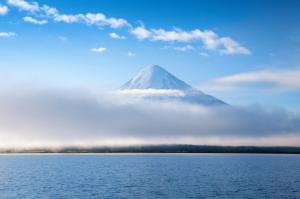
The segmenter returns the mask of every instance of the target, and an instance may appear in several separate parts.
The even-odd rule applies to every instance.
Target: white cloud
[[[281,70],[261,70],[241,73],[227,76],[218,78],[213,80],[206,83],[211,89],[216,90],[220,90],[233,89],[235,88],[255,86],[255,85],[260,84],[260,85],[265,84],[273,89],[275,88],[281,91],[290,90],[300,90],[300,68],[295,69]]]
[[[55,16],[59,14],[58,10],[55,8],[51,7],[47,5],[43,5],[41,8],[42,11],[48,16]]]
[[[0,32],[0,38],[6,38],[16,36],[16,33],[12,32]]]
[[[119,28],[124,26],[128,26],[129,24],[125,19],[119,18],[107,18],[104,14],[100,13],[92,14],[94,13],[87,13],[84,20],[85,20],[87,24],[99,25],[100,26],[108,25],[112,28]]]
[[[25,16],[27,17],[23,17],[23,20],[26,22],[39,25],[43,25],[48,23],[48,21],[46,20],[40,20],[33,18],[29,16]]]
[[[239,44],[235,41],[228,37],[222,37],[224,38],[220,38],[219,41],[224,47],[225,48],[221,50],[221,53],[226,54],[243,54],[248,55],[252,53],[247,49]]]
[[[6,15],[8,12],[8,7],[6,6],[2,6],[0,3],[0,15]]]
[[[130,57],[135,57],[136,55],[136,54],[130,51],[126,54]]]
[[[124,36],[118,35],[117,33],[113,32],[108,34],[110,35],[109,36],[114,39],[116,39],[123,40],[127,38]]]
[[[104,47],[100,47],[98,48],[94,48],[90,49],[90,51],[98,53],[102,53],[106,51],[107,49]]]
[[[40,8],[38,3],[36,2],[32,2],[30,3],[24,0],[8,0],[7,3],[12,6],[19,8],[21,10],[33,12],[39,11]]]
[[[209,50],[215,50],[222,54],[244,54],[248,55],[252,53],[247,49],[239,44],[239,43],[228,37],[220,37],[212,31],[208,30],[202,31],[197,29],[190,31],[184,31],[180,29],[175,29],[171,31],[167,31],[163,29],[153,29],[147,30],[144,26],[140,26],[131,30],[131,33],[135,36],[140,40],[148,39],[153,41],[176,42],[191,42],[199,40],[203,43],[205,48]]]
[[[29,3],[28,1],[22,0],[8,0],[8,4],[12,6],[14,6],[22,10],[33,12],[37,12],[38,11],[42,14],[46,15],[49,19],[49,17],[53,19],[54,21],[68,23],[84,23],[88,25],[106,26],[110,26],[112,28],[118,28],[126,26],[130,26],[130,25],[125,19],[121,18],[116,18],[112,17],[108,18],[104,14],[100,13],[93,13],[81,14],[83,13],[75,14],[67,14],[61,13],[55,8],[51,7],[47,5],[39,6],[38,2],[33,2]]]
[[[152,33],[149,31],[143,26],[138,26],[140,27],[137,27],[131,30],[131,33],[136,36],[139,40],[142,40],[147,39],[151,37]]]
[[[185,31],[179,30],[167,31],[163,29],[159,28],[161,29],[151,29],[151,39],[155,41],[172,41],[185,42],[189,42],[196,39],[198,38],[193,34],[195,33],[190,33]]]
[[[54,20],[58,22],[71,23],[84,23],[88,25],[106,26],[110,26],[112,28],[119,28],[124,26],[128,26],[130,25],[125,19],[119,18],[107,18],[104,14],[100,13],[96,13],[78,14],[60,14],[58,10],[56,8],[52,8],[46,5],[47,6],[43,6],[43,11],[44,9],[45,14],[53,18]]]
[[[58,22],[70,23],[74,23],[83,22],[84,20],[84,16],[83,14],[71,15],[61,14],[56,15],[54,16],[54,20]]]
[[[15,144],[19,147],[29,143],[36,143],[45,146],[58,143],[62,146],[72,145],[78,143],[85,144],[89,146],[93,143],[103,145],[108,140],[112,143],[128,144],[128,140],[134,139],[136,144],[146,143],[151,144],[164,144],[169,143],[192,144],[244,145],[255,145],[265,143],[272,145],[300,145],[300,115],[281,109],[266,110],[260,107],[234,108],[230,107],[214,108],[181,103],[169,102],[165,103],[161,102],[132,101],[127,95],[115,95],[111,93],[99,93],[95,95],[77,90],[43,89],[27,89],[14,88],[4,91],[0,89],[0,141],[0,147]],[[283,144],[279,138],[284,138]]]
[[[39,6],[38,2],[30,2],[23,0],[8,0],[9,5],[17,7],[22,10],[40,13],[39,17],[45,17],[45,20],[50,18],[57,22],[72,23],[82,23],[88,25],[93,25],[101,27],[104,26],[109,26],[112,28],[130,27],[130,33],[135,36],[139,40],[143,40],[147,39],[151,41],[176,42],[182,42],[189,43],[199,41],[201,41],[205,49],[209,51],[215,51],[223,55],[242,54],[247,55],[252,54],[250,50],[244,47],[236,41],[229,37],[221,37],[214,32],[210,30],[206,30],[202,31],[198,29],[195,29],[190,31],[182,30],[178,28],[174,28],[173,30],[166,30],[162,28],[153,29],[148,29],[143,25],[133,28],[131,24],[127,20],[122,18],[108,17],[101,13],[87,13],[69,14],[61,13],[55,8],[51,7],[47,5]],[[111,33],[110,36],[115,39],[124,39],[126,38],[115,33]],[[189,50],[181,48],[182,51]],[[176,50],[180,50],[179,48]]]

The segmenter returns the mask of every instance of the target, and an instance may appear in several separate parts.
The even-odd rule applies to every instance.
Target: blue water
[[[300,155],[241,155],[233,154],[229,155],[207,154],[172,154],[116,155],[0,155],[0,198],[15,198],[19,199],[28,198],[36,199],[59,198],[81,199],[90,198],[187,198],[300,198]]]

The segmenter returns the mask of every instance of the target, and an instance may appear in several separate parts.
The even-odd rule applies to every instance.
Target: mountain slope
[[[134,77],[123,85],[121,89],[123,93],[128,93],[133,94],[140,97],[142,95],[143,98],[149,100],[181,101],[194,104],[198,104],[207,106],[211,106],[226,105],[226,103],[212,96],[205,94],[202,92],[193,88],[189,85],[176,77],[161,67],[156,65],[150,65],[142,70]]]
[[[120,88],[125,89],[150,89],[148,88],[157,89],[167,89],[182,90],[191,89],[193,88],[183,81],[177,78],[171,74],[161,67],[156,65],[150,65],[144,69]]]

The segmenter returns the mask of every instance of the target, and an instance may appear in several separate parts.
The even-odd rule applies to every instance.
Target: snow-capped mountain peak
[[[120,88],[123,89],[166,89],[179,90],[183,90],[192,89],[192,87],[183,81],[177,78],[161,67],[157,65],[150,65],[140,71],[137,75],[127,82]]]
[[[178,101],[209,106],[222,105],[226,105],[226,103],[212,96],[206,94],[198,90],[193,88],[189,85],[176,77],[161,67],[156,65],[150,65],[140,71],[137,75],[124,84],[121,88],[121,93],[126,94],[132,97],[143,97],[143,99],[150,100]]]

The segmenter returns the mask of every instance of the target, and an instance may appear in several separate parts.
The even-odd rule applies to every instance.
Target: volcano
[[[179,101],[208,106],[226,105],[226,103],[210,95],[205,94],[201,91],[194,88],[185,82],[176,77],[166,70],[160,66],[156,65],[150,65],[143,69],[135,76],[127,82],[120,88],[123,93],[129,93],[133,95],[141,96],[145,99],[152,100],[166,100]]]

